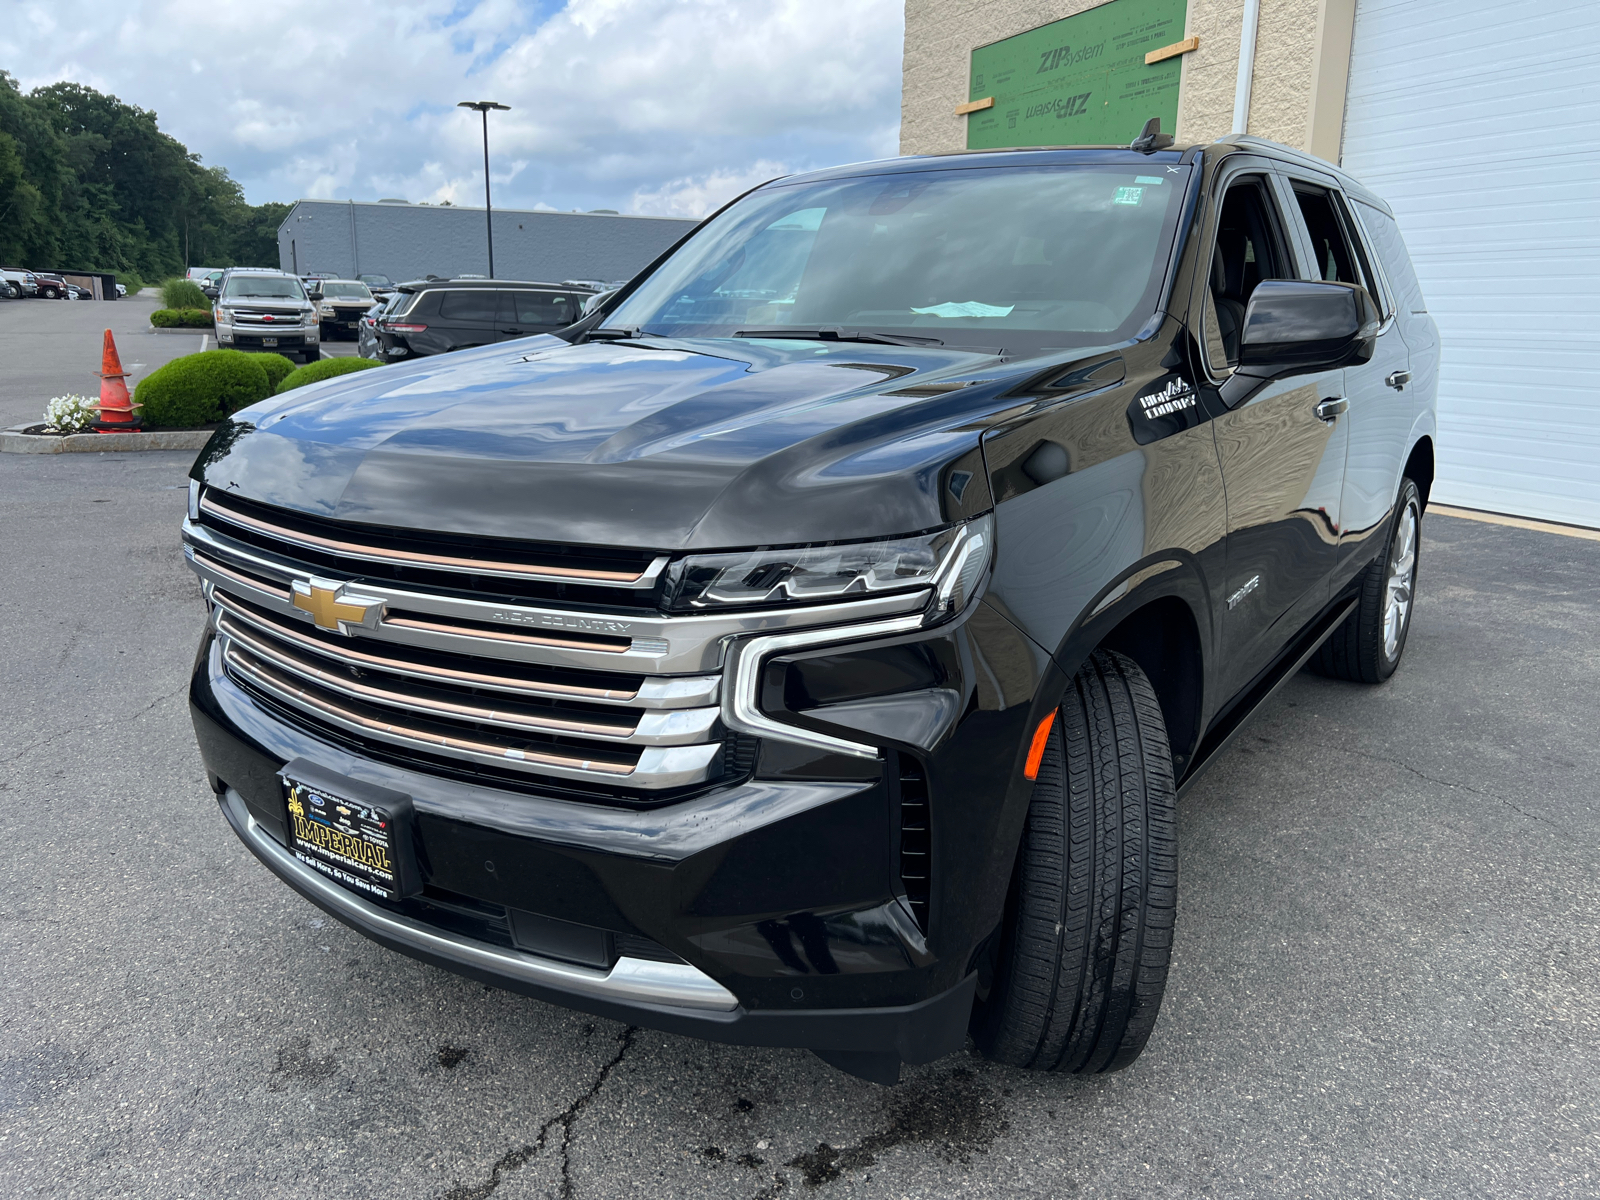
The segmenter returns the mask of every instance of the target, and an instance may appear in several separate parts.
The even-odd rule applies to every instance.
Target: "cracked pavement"
[[[1594,801],[1600,784],[1600,543],[1429,515],[1425,522],[1420,595],[1405,666],[1381,689],[1297,677],[1180,806],[1180,911],[1170,989],[1149,1050],[1129,1071],[1085,1080],[997,1068],[967,1053],[910,1071],[890,1090],[841,1075],[807,1053],[714,1046],[565,1011],[440,972],[366,942],[282,888],[235,840],[205,789],[182,693],[204,612],[177,548],[187,455],[0,456],[5,648],[0,707],[0,1165],[6,1197],[379,1197],[420,1200],[544,1197],[1295,1196],[1521,1197],[1600,1194],[1600,821]]]

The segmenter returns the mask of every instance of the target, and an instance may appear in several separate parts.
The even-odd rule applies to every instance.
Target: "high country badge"
[[[1163,388],[1152,393],[1138,396],[1138,401],[1144,416],[1150,419],[1155,419],[1196,406],[1196,394],[1193,388],[1179,377],[1172,377]]]

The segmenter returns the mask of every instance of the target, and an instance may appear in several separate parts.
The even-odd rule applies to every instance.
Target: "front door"
[[[1204,304],[1202,350],[1208,371],[1232,405],[1213,422],[1227,501],[1226,576],[1222,628],[1224,695],[1232,696],[1250,684],[1326,604],[1337,553],[1347,441],[1345,422],[1322,403],[1342,397],[1343,373],[1336,370],[1296,376],[1245,391],[1231,374],[1238,361],[1238,342],[1251,291],[1263,279],[1299,277],[1300,265],[1284,222],[1270,170],[1234,176],[1226,185],[1216,223],[1212,265]]]
[[[1291,217],[1309,252],[1303,277],[1364,285],[1385,314],[1371,361],[1344,368],[1349,446],[1341,506],[1339,551],[1334,586],[1341,586],[1385,547],[1414,410],[1404,389],[1409,379],[1410,356],[1395,319],[1393,299],[1388,298],[1342,195],[1328,181],[1300,168],[1282,169],[1296,205]]]

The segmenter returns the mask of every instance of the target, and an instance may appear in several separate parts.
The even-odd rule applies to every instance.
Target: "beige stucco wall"
[[[1261,0],[1248,132],[1336,159],[1355,0]],[[935,153],[966,148],[966,118],[954,115],[954,108],[967,100],[971,49],[1094,7],[1099,0],[906,0],[901,141],[902,154]],[[1208,141],[1231,132],[1244,0],[1189,0],[1186,35],[1200,37],[1199,49],[1184,56],[1176,133],[1180,142]],[[1320,131],[1313,146],[1312,127]]]

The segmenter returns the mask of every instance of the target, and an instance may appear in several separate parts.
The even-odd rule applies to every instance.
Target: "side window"
[[[521,325],[532,325],[561,327],[572,323],[578,317],[578,305],[573,295],[561,293],[519,291],[512,294],[515,298],[517,323]]]
[[[1230,182],[1221,205],[1205,303],[1203,343],[1208,364],[1215,375],[1226,374],[1238,361],[1240,333],[1250,295],[1261,280],[1290,278],[1289,261],[1276,208],[1264,179],[1252,176]]]
[[[1359,270],[1332,195],[1327,191],[1295,183],[1294,193],[1310,239],[1315,259],[1315,268],[1320,279],[1368,286]]]
[[[1398,226],[1394,218],[1380,209],[1357,200],[1357,211],[1376,251],[1380,255],[1384,270],[1396,294],[1394,303],[1408,311],[1419,313],[1426,311],[1426,303]]]
[[[439,312],[440,318],[455,324],[490,326],[495,323],[499,292],[486,288],[443,292]]]

